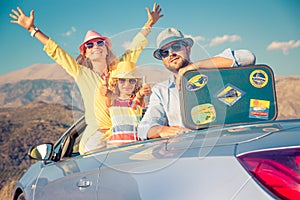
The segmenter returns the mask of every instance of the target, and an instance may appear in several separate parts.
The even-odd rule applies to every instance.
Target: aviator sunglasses
[[[177,42],[173,44],[166,48],[162,49],[161,48],[158,52],[159,57],[162,58],[167,58],[165,57],[169,56],[170,50],[171,48],[172,52],[177,52],[182,50],[183,46],[187,46],[186,43],[182,42],[184,41],[180,41],[178,42]]]
[[[132,84],[136,84],[137,80],[135,79],[129,79],[123,78],[119,78],[118,81],[120,84],[125,84],[126,80],[127,81],[131,84],[134,85]]]
[[[94,44],[96,44],[98,46],[104,46],[105,42],[104,40],[100,40],[96,42],[90,42],[85,44],[85,47],[89,49],[93,48]]]

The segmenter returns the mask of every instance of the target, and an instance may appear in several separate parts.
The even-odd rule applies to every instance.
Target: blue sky
[[[164,16],[154,27],[158,29],[170,27],[175,27],[179,29],[185,34],[195,39],[198,45],[206,51],[208,55],[216,55],[226,48],[239,49],[248,49],[255,53],[257,60],[257,64],[266,64],[272,67],[276,75],[300,75],[300,1],[294,0],[253,0],[249,1],[243,0],[186,0],[182,1],[172,0],[155,1],[162,6]],[[145,7],[152,8],[154,1],[148,0],[130,0],[126,1],[112,0],[107,1],[97,0],[1,0],[0,5],[0,40],[1,46],[0,61],[0,74],[4,74],[39,63],[46,64],[54,62],[42,51],[42,46],[38,41],[31,37],[27,31],[15,24],[11,24],[9,14],[12,8],[20,6],[28,15],[31,9],[35,10],[35,23],[39,28],[63,47],[68,52],[75,57],[78,55],[78,46],[83,41],[86,31],[92,29],[104,35],[114,38],[132,30],[138,30],[145,22],[147,18]],[[155,44],[148,44],[154,48]]]

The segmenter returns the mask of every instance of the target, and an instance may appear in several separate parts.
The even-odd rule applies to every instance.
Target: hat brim
[[[111,77],[116,79],[120,78],[133,79],[141,79],[142,77],[138,75],[130,73],[119,73],[121,74],[117,74]]]
[[[158,59],[161,60],[161,58],[158,53],[161,48],[166,45],[172,42],[178,41],[182,41],[186,43],[188,46],[192,47],[194,43],[194,41],[190,38],[177,38],[179,39],[173,38],[169,38],[169,39],[162,41],[159,48],[154,51],[153,56]]]
[[[83,52],[85,47],[84,45],[88,42],[94,39],[100,39],[104,41],[105,41],[105,42],[109,48],[110,47],[112,46],[111,43],[110,39],[106,37],[102,36],[95,36],[97,35],[93,36],[89,38],[87,38],[89,39],[85,41],[80,44],[79,48],[80,52]]]

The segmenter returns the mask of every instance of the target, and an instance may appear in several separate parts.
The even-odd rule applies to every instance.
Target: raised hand
[[[146,8],[148,15],[148,20],[146,24],[150,26],[151,28],[161,17],[165,16],[161,14],[162,9],[160,7],[158,4],[154,3],[154,7],[153,5],[152,13],[148,7]]]
[[[143,96],[149,96],[151,93],[151,89],[150,85],[146,84],[143,84],[142,88],[139,90],[140,95]]]
[[[9,21],[14,24],[18,24],[29,31],[30,27],[34,27],[34,10],[31,10],[30,15],[31,16],[26,16],[23,11],[20,7],[17,7],[17,10],[12,9],[12,13],[8,15],[14,20]]]

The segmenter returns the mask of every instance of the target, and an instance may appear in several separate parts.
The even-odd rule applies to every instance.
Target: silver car
[[[195,127],[194,131],[166,139],[157,139],[141,141],[117,147],[97,151],[81,156],[78,151],[78,146],[81,134],[85,127],[84,117],[82,118],[65,132],[55,144],[50,143],[33,146],[28,153],[30,157],[39,160],[29,168],[16,185],[13,199],[95,199],[173,199],[257,199],[300,199],[300,119],[288,120],[275,120],[276,113],[274,119],[270,120],[245,121],[243,122],[226,120],[224,124],[214,124],[208,127]],[[243,92],[236,92],[228,98],[232,98],[237,96]],[[275,107],[277,102],[271,102]],[[187,115],[186,120],[192,120]]]

